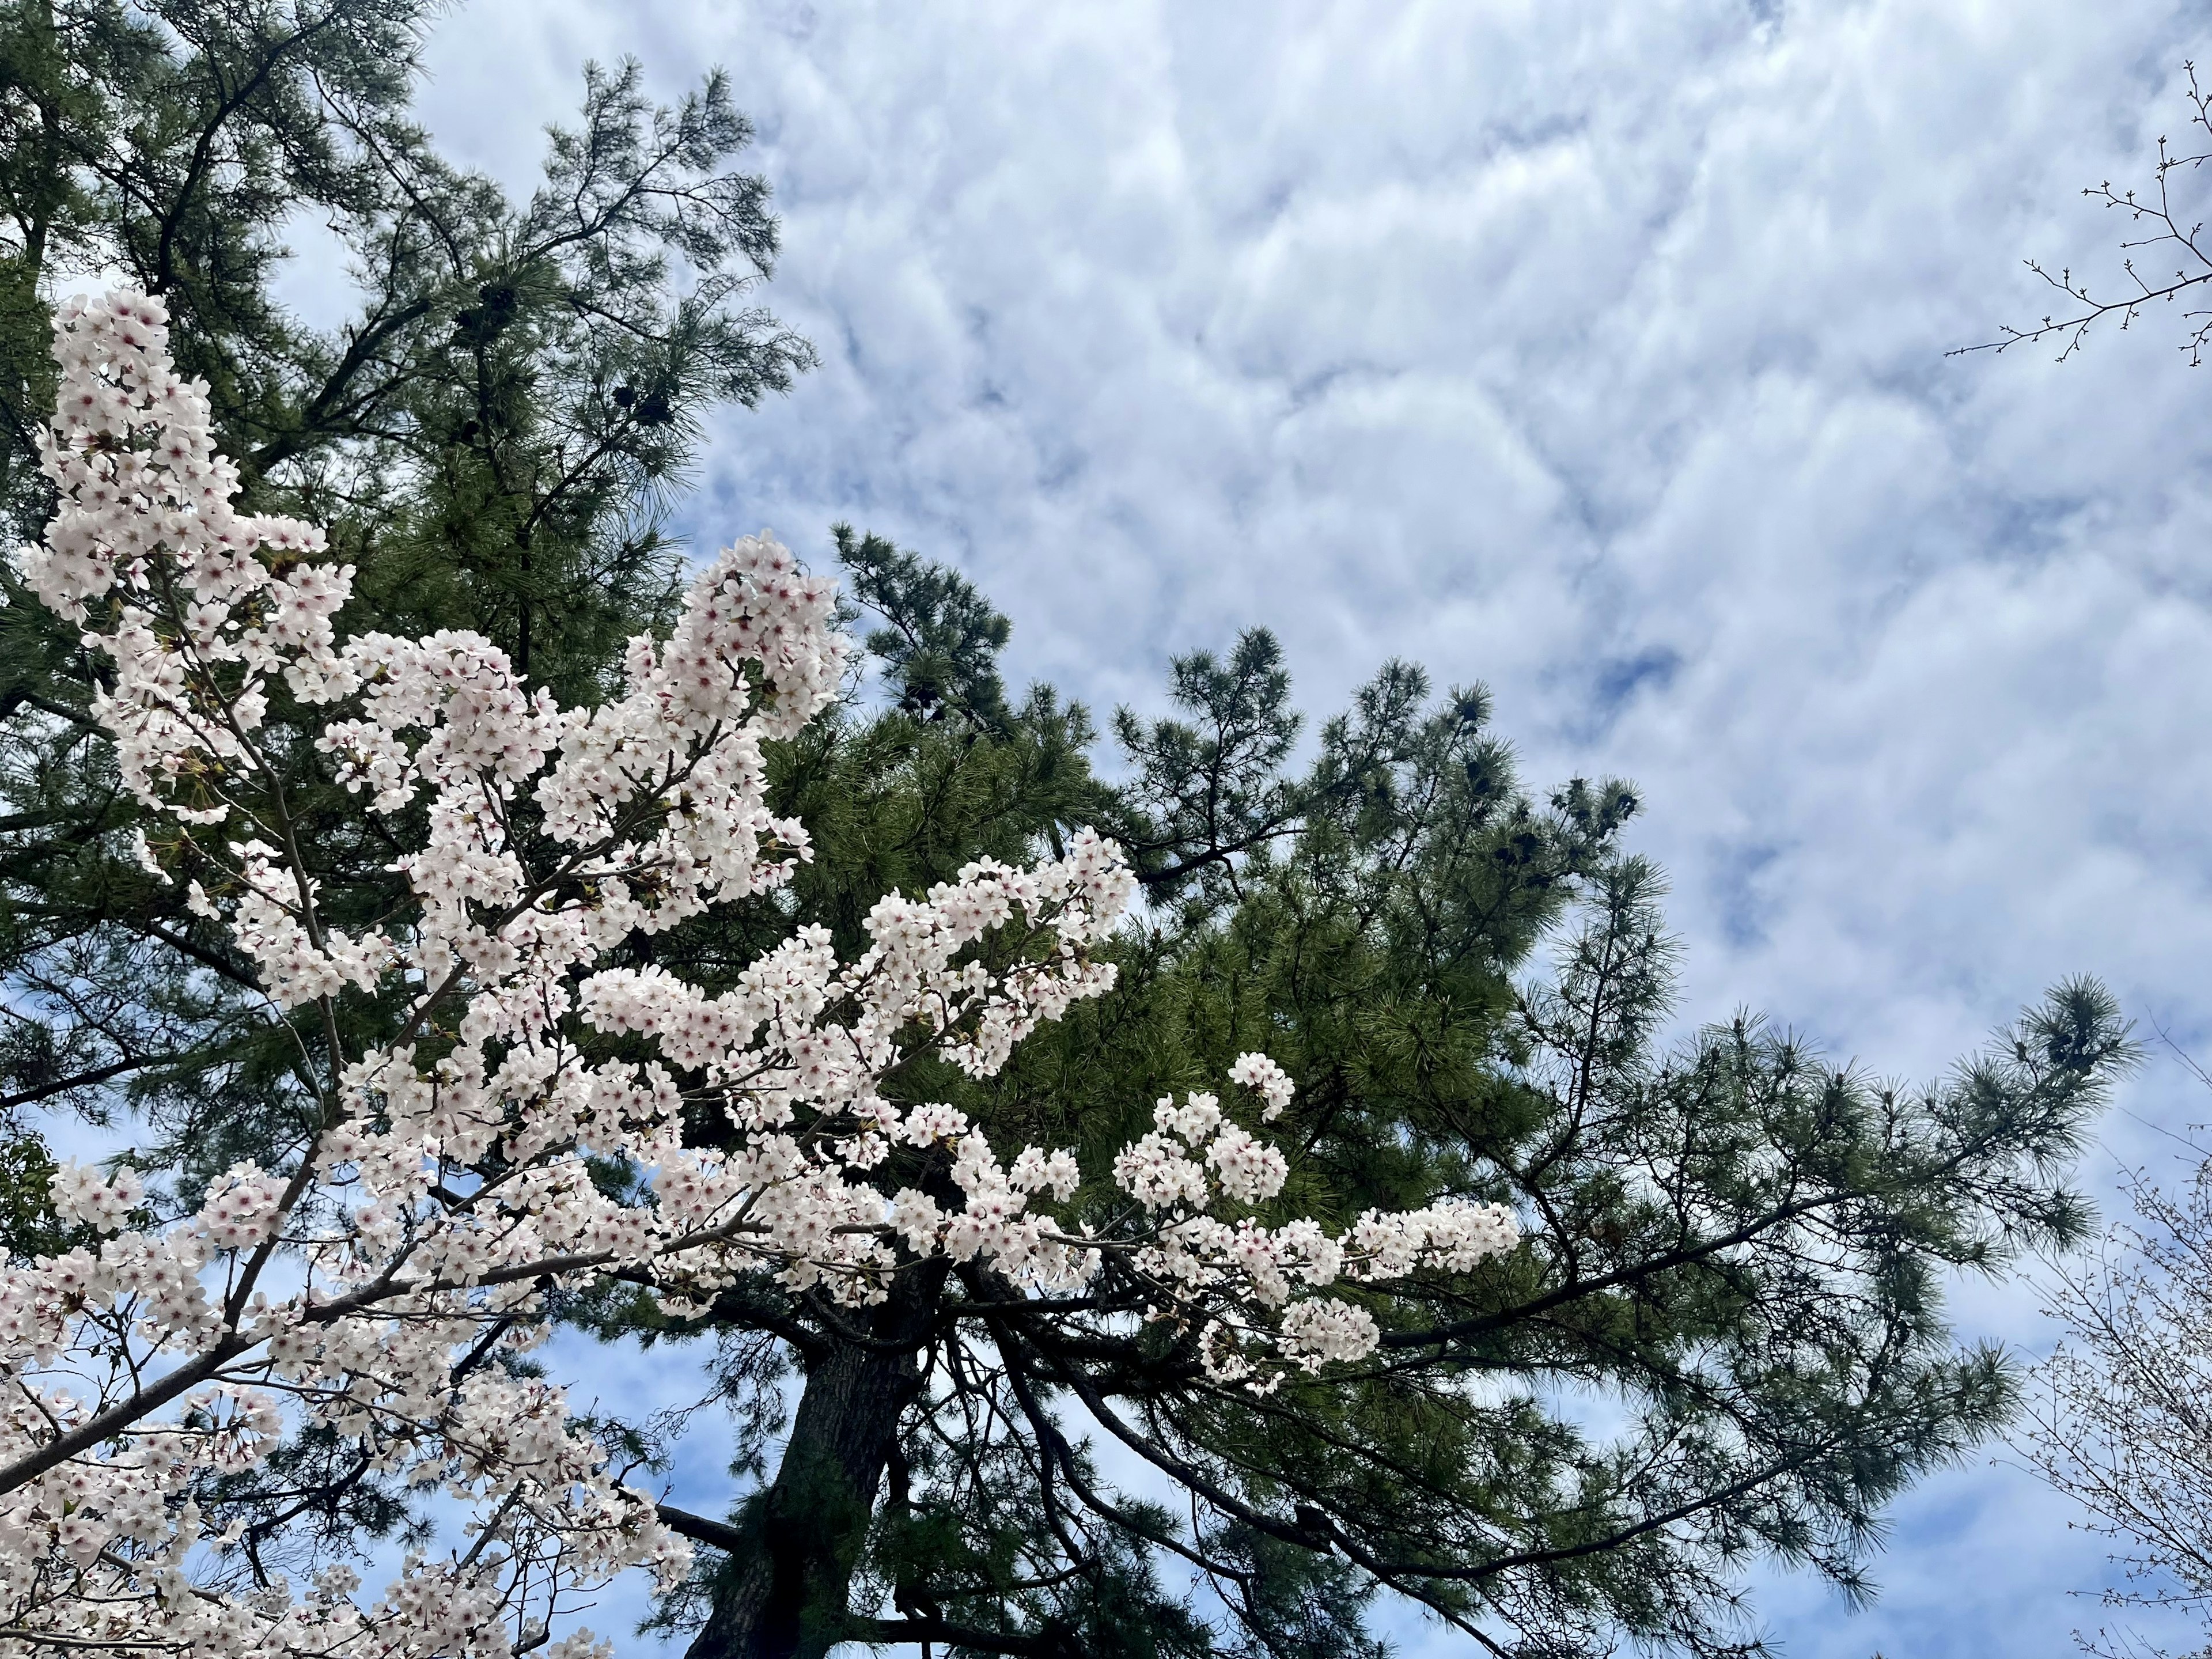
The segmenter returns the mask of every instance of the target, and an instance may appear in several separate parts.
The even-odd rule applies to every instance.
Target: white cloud
[[[772,523],[805,548],[842,516],[963,565],[1015,619],[1014,665],[1101,702],[1155,700],[1164,656],[1261,621],[1281,632],[1317,711],[1392,653],[1491,685],[1537,782],[1582,768],[1633,775],[1650,804],[1639,842],[1673,870],[1696,1012],[1753,1004],[1885,1071],[1929,1076],[2062,974],[2092,969],[2189,1040],[2212,1040],[2203,969],[2212,934],[2212,783],[2201,737],[2212,710],[2205,382],[2182,368],[2168,313],[2060,368],[2036,351],[1947,361],[1943,350],[2048,308],[2018,258],[2111,272],[2121,225],[2073,193],[2097,178],[2140,178],[2149,137],[2180,123],[2174,82],[2203,26],[2162,0],[1870,0],[1829,5],[842,6],[479,2],[436,37],[428,113],[453,146],[520,184],[585,56],[638,53],[663,88],[720,61],[759,124],[787,233],[773,303],[818,341],[827,364],[786,400],[721,427],[692,521],[703,540]],[[1979,1469],[1935,1480],[1900,1508],[1885,1608],[1847,1620],[1811,1586],[1770,1583],[1771,1623],[1802,1653],[2065,1653],[2100,1553],[2031,1483]],[[2043,1334],[2021,1291],[1965,1287],[1958,1305],[1971,1328],[2034,1345]],[[2200,1109],[2174,1067],[2136,1085],[2129,1105],[2154,1122]],[[2152,1152],[2154,1137],[2116,1116],[2088,1176]]]

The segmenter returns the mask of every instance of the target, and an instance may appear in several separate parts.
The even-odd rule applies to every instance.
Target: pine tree
[[[47,509],[33,435],[53,392],[46,343],[51,296],[110,268],[169,304],[180,367],[206,380],[222,451],[239,468],[245,504],[325,524],[383,627],[410,632],[465,626],[498,640],[535,680],[572,699],[604,683],[628,635],[665,618],[682,573],[665,518],[712,408],[786,389],[812,352],[753,301],[777,247],[765,181],[727,165],[750,137],[719,73],[672,109],[649,101],[638,64],[586,71],[580,119],[554,135],[541,187],[523,204],[441,160],[407,111],[430,0],[179,0],[139,8],[102,0],[11,0],[0,12],[0,116],[8,136],[0,185],[0,508],[16,539],[34,537]],[[155,1139],[148,1156],[204,1176],[296,1121],[319,1033],[269,1029],[252,1015],[252,974],[180,901],[118,854],[133,817],[91,736],[95,671],[70,630],[26,596],[10,568],[0,620],[1,963],[15,993],[0,1022],[0,1097],[6,1108],[131,1105]],[[389,844],[302,749],[291,793],[304,804],[319,877],[353,915],[380,914],[393,893]],[[270,292],[299,216],[319,217],[349,253],[358,289],[352,319],[325,333],[302,325]]]
[[[1122,940],[1116,989],[1036,1037],[988,1085],[918,1065],[902,1098],[952,1101],[1006,1146],[1073,1145],[1093,1169],[1145,1127],[1153,1099],[1218,1079],[1237,1053],[1264,1044],[1298,1082],[1282,1210],[1347,1225],[1364,1211],[1456,1195],[1509,1203],[1532,1222],[1523,1250],[1461,1279],[1376,1298],[1383,1354],[1353,1375],[1294,1379],[1261,1400],[1208,1377],[1189,1330],[1149,1319],[1145,1285],[1111,1276],[1077,1304],[1044,1310],[983,1268],[916,1268],[885,1306],[860,1316],[764,1281],[735,1288],[698,1324],[650,1335],[715,1341],[730,1402],[764,1434],[793,1370],[803,1378],[777,1463],[727,1519],[664,1512],[718,1551],[669,1621],[696,1627],[695,1658],[823,1651],[840,1641],[933,1643],[961,1654],[1313,1654],[1376,1651],[1364,1620],[1379,1588],[1408,1597],[1492,1652],[1602,1653],[1622,1637],[1700,1655],[1751,1651],[1738,1573],[1759,1553],[1806,1565],[1858,1595],[1883,1504],[1998,1428],[2014,1402],[2005,1356],[1954,1344],[1941,1310],[1946,1273],[2000,1271],[2019,1250],[2077,1237],[2087,1211],[2060,1176],[2129,1048],[2109,997],[2088,981],[2065,985],[1948,1080],[1915,1090],[1828,1065],[1790,1036],[1741,1015],[1667,1046],[1675,969],[1656,871],[1620,845],[1635,799],[1623,785],[1574,781],[1539,803],[1523,793],[1479,689],[1435,697],[1418,669],[1391,664],[1323,732],[1310,769],[1290,771],[1297,724],[1274,641],[1255,632],[1229,655],[1176,664],[1177,719],[1117,718],[1128,780],[1110,804],[1152,893],[1152,925]],[[1100,1448],[1181,1493],[1172,1509],[1117,1490],[1100,1474]],[[860,900],[817,885],[800,915],[850,915]],[[977,776],[992,739],[967,728],[950,743]],[[1127,1197],[1107,1183],[1081,1198],[1103,1225]],[[1595,1393],[1616,1403],[1605,1432],[1575,1402]],[[613,1299],[586,1316],[611,1334],[629,1311]],[[969,682],[990,681],[981,634]]]

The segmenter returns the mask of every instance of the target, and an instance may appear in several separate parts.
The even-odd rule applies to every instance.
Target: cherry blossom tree
[[[2112,1225],[2094,1249],[2056,1261],[2042,1284],[2045,1311],[2059,1322],[2063,1340],[2038,1369],[2039,1387],[2013,1437],[2020,1454],[2056,1489],[2081,1504],[2084,1527],[2112,1540],[2121,1581],[2099,1594],[2116,1624],[2076,1638],[2086,1652],[2114,1659],[2152,1659],[2175,1650],[2125,1623],[2130,1610],[2150,1610],[2167,1631],[2195,1626],[2190,1652],[2201,1653],[2212,1618],[2212,1162],[2200,1160],[2182,1185],[2162,1187],[2138,1170],[2124,1183],[2133,1216]]]
[[[130,1169],[61,1168],[53,1196],[83,1242],[0,1279],[9,1397],[0,1411],[0,1653],[145,1650],[212,1655],[501,1656],[546,1644],[565,1659],[602,1650],[586,1632],[551,1635],[576,1598],[632,1567],[677,1580],[689,1550],[550,1380],[511,1361],[544,1341],[548,1296],[590,1279],[627,1281],[678,1318],[753,1273],[856,1311],[883,1304],[908,1264],[980,1265],[1041,1305],[1080,1296],[1109,1257],[1152,1288],[1146,1318],[1189,1327],[1207,1376],[1253,1395],[1376,1350],[1376,1318],[1330,1287],[1467,1267],[1517,1243],[1510,1210],[1459,1200],[1366,1214],[1344,1232],[1255,1218],[1288,1173],[1264,1133],[1292,1091],[1272,1060],[1247,1053],[1215,1091],[1161,1099],[1152,1129],[1115,1157],[1111,1176],[1131,1200],[1111,1229],[1062,1218],[1083,1172],[1068,1149],[999,1147],[947,1104],[894,1105],[878,1085],[920,1050],[987,1079],[1034,1030],[1112,983],[1101,956],[1133,887],[1118,853],[1090,833],[1032,869],[980,861],[921,897],[884,896],[867,916],[868,948],[841,961],[823,930],[803,928],[714,996],[659,968],[604,965],[614,947],[779,884],[810,854],[806,829],[766,807],[763,745],[794,735],[836,692],[845,654],[830,588],[766,536],[739,541],[699,574],[671,637],[630,641],[618,696],[565,709],[477,635],[338,634],[350,578],[309,524],[234,512],[235,469],[210,445],[204,389],[173,372],[161,303],[125,292],[63,307],[56,326],[61,394],[43,461],[62,506],[22,575],[111,666],[95,710],[148,821],[138,856],[252,957],[273,1018],[319,1010],[327,1064],[314,1141],[291,1168],[234,1167],[191,1212],[170,1212]],[[445,1500],[459,1519],[373,1595],[337,1561],[303,1584],[240,1568],[216,1475],[269,1465],[312,1437]],[[404,836],[407,907],[350,932],[324,916],[266,735],[270,696],[327,708],[317,747]],[[945,1149],[944,1181],[885,1194],[873,1176],[899,1147]],[[386,1041],[349,1051],[336,1011],[343,1000],[380,1009]],[[731,1131],[700,1146],[684,1127],[704,1107]],[[594,1179],[610,1162],[641,1174],[630,1186]]]

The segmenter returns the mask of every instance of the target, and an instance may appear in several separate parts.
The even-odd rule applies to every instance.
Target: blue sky
[[[963,567],[1015,620],[1012,667],[1102,704],[1156,705],[1165,658],[1261,622],[1277,629],[1316,714],[1391,654],[1490,687],[1534,781],[1607,770],[1637,778],[1649,805],[1636,841],[1672,872],[1692,1018],[1753,1006],[1883,1073],[1933,1074],[2057,977],[2090,970],[2199,1054],[2212,1047],[2212,562],[2205,557],[2212,377],[2187,370],[2167,312],[2058,366],[2045,350],[1947,360],[1944,350],[2049,308],[2021,258],[2112,277],[2122,225],[2081,199],[2082,185],[2143,176],[2153,139],[2183,125],[2178,77],[2208,33],[2202,9],[2149,0],[1759,0],[890,6],[693,0],[475,0],[434,35],[425,117],[455,155],[526,186],[545,123],[573,106],[581,60],[637,55],[665,93],[720,63],[756,121],[786,234],[772,303],[825,357],[789,398],[718,426],[685,525],[705,544],[767,525],[811,554],[843,517]],[[1978,1461],[1897,1505],[1876,1607],[1857,1613],[1786,1572],[1756,1575],[1766,1626],[1806,1659],[2069,1655],[2103,1550],[2027,1476]],[[2130,1090],[2084,1173],[2102,1191],[2120,1166],[2167,1157],[2159,1129],[2212,1115],[2178,1065],[2153,1065]],[[1972,1285],[1955,1297],[1961,1328],[2035,1350],[2050,1340],[2027,1288]],[[1458,1651],[1407,1623],[1408,1651]],[[307,262],[303,301],[331,276]]]

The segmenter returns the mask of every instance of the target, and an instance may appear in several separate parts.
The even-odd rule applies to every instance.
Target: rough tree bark
[[[687,1659],[817,1659],[847,1636],[848,1595],[879,1487],[896,1443],[900,1415],[921,1386],[920,1348],[926,1343],[945,1274],[940,1261],[898,1275],[886,1304],[847,1322],[864,1340],[839,1340],[834,1334],[808,1364],[805,1386],[775,1480],[741,1523],[750,1548],[735,1551],[714,1595],[710,1616],[687,1652]]]

